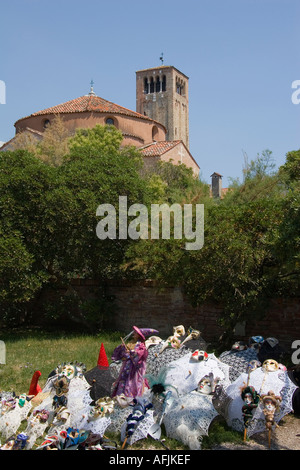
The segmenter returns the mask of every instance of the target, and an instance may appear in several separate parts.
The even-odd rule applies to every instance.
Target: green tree
[[[63,119],[60,115],[56,115],[52,120],[50,125],[48,125],[43,133],[43,137],[37,145],[36,151],[36,155],[43,161],[47,164],[51,166],[60,166],[69,153],[69,140],[72,135],[71,131],[65,126]]]
[[[139,177],[139,169],[142,164],[140,154],[132,148],[120,148],[120,134],[112,128],[97,129],[88,132],[89,138],[78,139],[78,135],[74,136],[76,151],[72,150],[59,166],[47,165],[27,151],[3,152],[0,158],[0,228],[6,238],[2,238],[3,248],[0,271],[4,278],[2,298],[19,301],[32,299],[47,284],[54,286],[67,288],[71,279],[75,277],[88,278],[106,278],[117,274],[126,247],[132,240],[100,240],[95,233],[99,219],[96,215],[97,207],[101,204],[111,204],[118,210],[119,195],[127,196],[129,205],[136,202],[141,203],[146,199],[147,191],[144,180]],[[7,255],[9,245],[23,260],[13,273]],[[110,142],[109,151],[100,138],[97,148],[95,136],[102,135],[104,140]],[[18,300],[11,286],[20,284],[20,299]],[[22,294],[21,286],[28,286]],[[12,243],[15,238],[15,249]]]
[[[130,247],[126,267],[145,277],[157,279],[162,283],[182,286],[194,306],[210,301],[218,302],[223,309],[220,321],[224,331],[223,339],[231,340],[235,323],[245,320],[250,321],[262,316],[270,298],[280,295],[299,295],[299,193],[296,188],[294,168],[297,168],[297,159],[294,154],[287,159],[288,172],[287,179],[289,184],[283,184],[278,172],[274,173],[273,165],[270,161],[270,153],[266,152],[257,162],[252,162],[250,171],[242,184],[238,184],[220,201],[202,199],[205,203],[205,224],[204,245],[201,250],[191,251],[184,250],[183,241],[175,240],[163,240],[141,241],[139,245]],[[292,181],[292,190],[287,190]]]
[[[286,160],[284,164],[279,168],[279,174],[284,183],[290,188],[291,184],[295,184],[295,188],[299,190],[300,176],[300,150],[296,151],[291,151],[286,154]]]
[[[77,158],[82,159],[89,157],[94,158],[102,157],[105,155],[117,155],[120,149],[123,138],[122,133],[113,126],[106,126],[96,125],[96,127],[84,129],[77,129],[74,137],[70,139],[69,143],[70,155],[71,159]]]

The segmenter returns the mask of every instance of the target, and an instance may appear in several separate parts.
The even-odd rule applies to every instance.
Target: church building
[[[92,128],[97,124],[115,126],[123,135],[122,145],[132,145],[139,149],[147,166],[158,160],[169,161],[175,164],[183,164],[192,169],[195,176],[199,176],[199,166],[189,151],[188,82],[188,77],[172,66],[162,65],[156,68],[150,68],[136,72],[136,112],[97,96],[93,88],[93,81],[89,93],[85,95],[31,114],[16,121],[14,125],[16,135],[22,132],[30,133],[38,139],[42,139],[43,132],[51,123],[55,116],[59,115],[63,120],[64,124],[71,133],[80,128]],[[1,146],[0,151],[12,150],[14,138]]]

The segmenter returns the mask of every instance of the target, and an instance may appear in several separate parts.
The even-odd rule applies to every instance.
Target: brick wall
[[[222,332],[217,322],[222,310],[222,306],[217,304],[209,303],[193,308],[180,287],[166,287],[162,288],[152,281],[106,281],[106,292],[113,297],[115,306],[113,315],[106,320],[105,327],[117,329],[125,333],[131,331],[132,326],[149,327],[157,329],[160,336],[164,338],[173,333],[173,326],[182,324],[186,329],[190,326],[201,331],[202,338],[209,343],[215,343]],[[276,337],[287,350],[291,347],[293,341],[300,340],[300,298],[282,299],[278,298],[271,301],[264,318],[259,321],[249,322],[244,325],[238,330],[236,335],[238,340],[246,340],[253,335],[260,335],[264,337]],[[96,288],[97,282],[91,281],[74,280],[73,287],[79,291],[82,296]]]
[[[222,306],[217,304],[209,303],[193,308],[180,287],[172,287],[162,288],[152,281],[110,281],[106,283],[108,293],[115,297],[115,313],[108,326],[118,329],[125,332],[129,332],[134,324],[141,327],[151,327],[157,329],[163,338],[172,334],[173,326],[183,324],[186,329],[190,326],[201,331],[202,338],[207,342],[215,342],[223,331],[217,321],[222,311]],[[272,336],[280,340],[288,349],[294,340],[300,340],[300,298],[272,300],[264,318],[260,321],[248,322],[242,329],[242,333],[237,333],[238,339],[247,339],[253,335],[260,335],[266,338]]]

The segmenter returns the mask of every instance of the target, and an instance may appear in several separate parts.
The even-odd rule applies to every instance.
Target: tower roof
[[[188,79],[190,78],[185,74],[182,72],[177,68],[171,65],[160,65],[156,67],[152,67],[145,69],[143,69],[136,71],[136,74],[143,72],[148,72],[160,70],[162,71],[164,70],[171,69],[176,71],[180,74],[184,76]]]
[[[132,117],[136,117],[143,120],[154,121],[147,116],[141,114],[118,105],[106,100],[92,93],[71,100],[64,103],[53,106],[34,113],[27,117],[52,114],[54,115],[59,114],[75,113],[88,112],[94,112],[116,114],[121,114]],[[20,118],[15,124],[26,118]]]

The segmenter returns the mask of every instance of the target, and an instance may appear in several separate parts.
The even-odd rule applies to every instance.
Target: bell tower
[[[188,77],[173,66],[166,66],[162,65],[155,68],[151,68],[142,70],[136,72],[136,112],[147,116],[154,120],[159,122],[165,126],[167,130],[166,141],[182,140],[189,150],[189,117],[188,94]]]

